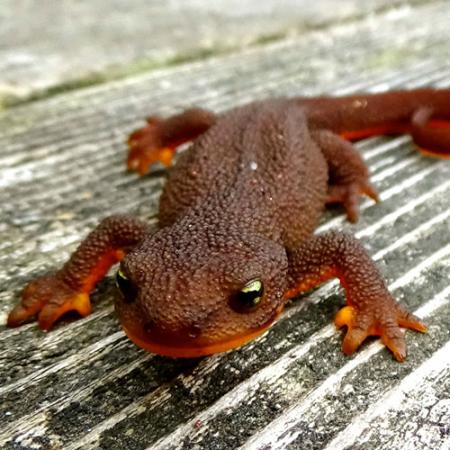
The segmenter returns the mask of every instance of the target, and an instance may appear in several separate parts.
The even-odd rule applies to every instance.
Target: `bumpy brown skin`
[[[397,304],[388,291],[377,269],[359,241],[350,235],[335,231],[316,236],[313,232],[325,203],[343,203],[350,221],[358,220],[358,198],[363,193],[377,200],[377,193],[369,183],[367,167],[348,141],[375,134],[409,132],[420,147],[444,157],[450,148],[450,90],[425,90],[335,98],[275,99],[252,103],[217,116],[209,111],[193,109],[167,119],[149,118],[147,126],[130,135],[129,169],[145,173],[157,160],[169,165],[176,145],[194,139],[192,147],[181,156],[171,172],[160,201],[160,228],[152,234],[138,220],[117,216],[106,220],[88,236],[64,267],[53,276],[36,280],[26,288],[21,303],[9,314],[8,323],[13,327],[38,313],[41,328],[48,329],[66,310],[75,309],[85,316],[90,310],[88,293],[112,264],[121,259],[119,283],[123,293],[115,304],[125,331],[134,342],[151,351],[170,356],[193,357],[226,350],[240,345],[261,333],[275,320],[288,299],[333,277],[338,277],[346,290],[347,306],[338,313],[335,324],[348,327],[342,348],[349,355],[370,335],[378,335],[400,362],[406,357],[406,348],[401,326],[425,332],[426,328],[420,321]],[[263,285],[262,300],[253,308],[237,306],[238,294],[252,279]]]

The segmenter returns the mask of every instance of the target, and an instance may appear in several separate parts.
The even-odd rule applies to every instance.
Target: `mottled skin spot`
[[[359,195],[364,194],[376,200],[378,196],[368,179],[368,169],[349,141],[376,134],[410,133],[420,149],[439,156],[448,156],[450,147],[450,90],[423,90],[334,98],[275,99],[252,103],[219,115],[200,109],[192,109],[166,119],[150,117],[146,126],[129,137],[128,169],[144,174],[157,160],[169,166],[175,149],[182,142],[193,141],[191,148],[181,155],[176,166],[172,168],[160,202],[159,229],[151,233],[140,220],[117,215],[105,220],[84,241],[63,268],[54,275],[36,280],[25,289],[21,303],[9,314],[8,325],[15,326],[37,314],[41,328],[48,330],[65,311],[73,309],[84,315],[90,312],[89,293],[112,264],[121,260],[117,281],[122,293],[117,299],[116,308],[125,331],[134,342],[151,351],[170,356],[193,357],[222,351],[241,345],[264,331],[275,320],[288,299],[333,277],[339,278],[346,291],[347,306],[338,313],[335,324],[348,327],[343,344],[344,353],[351,354],[370,335],[378,335],[400,362],[406,357],[406,346],[400,326],[426,332],[426,326],[395,302],[375,266],[360,242],[350,235],[337,230],[317,236],[313,233],[326,202],[343,204],[350,222],[357,222]],[[253,306],[252,295],[259,296]],[[259,292],[247,291],[247,285]]]

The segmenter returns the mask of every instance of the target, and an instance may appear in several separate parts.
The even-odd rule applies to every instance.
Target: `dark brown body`
[[[313,232],[325,204],[328,182],[328,168],[325,158],[317,144],[311,138],[303,109],[294,104],[288,106],[286,100],[273,100],[249,105],[231,111],[223,115],[218,123],[197,139],[190,150],[181,155],[176,165],[172,168],[160,202],[160,226],[171,225],[184,216],[201,216],[204,223],[216,221],[210,225],[215,228],[221,227],[221,222],[227,226],[254,232],[282,244],[288,249],[292,249]],[[219,217],[214,211],[220,212]]]

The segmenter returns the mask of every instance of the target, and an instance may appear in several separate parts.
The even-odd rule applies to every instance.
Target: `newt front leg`
[[[159,162],[166,166],[171,166],[173,156],[177,146],[193,140],[206,131],[216,122],[217,118],[215,114],[207,110],[199,108],[192,108],[170,117],[164,119],[154,116],[147,118],[147,125],[131,134],[128,139],[129,151],[127,162],[128,169],[132,171],[137,171],[140,175],[144,175],[154,163]]]
[[[396,302],[389,292],[377,268],[359,241],[351,235],[341,232],[331,232],[320,235],[313,236],[294,251],[290,256],[289,289],[285,296],[289,298],[318,285],[330,278],[337,277],[345,289],[347,306],[340,310],[336,316],[335,322],[338,327],[347,326],[347,332],[343,342],[343,351],[347,354],[352,354],[368,336],[380,336],[384,344],[391,350],[398,361],[403,361],[406,357],[406,346],[404,336],[399,327],[409,328],[421,332],[426,332],[426,326],[416,317],[408,312]]]
[[[7,320],[8,326],[18,326],[29,319],[37,315],[40,329],[49,330],[62,315],[69,311],[76,311],[82,316],[90,315],[91,309],[89,294],[96,284],[107,272],[112,265],[121,260],[126,253],[146,236],[148,232],[147,225],[137,219],[126,216],[112,216],[103,220],[96,229],[92,231],[80,245],[65,265],[53,275],[40,277],[33,281],[24,289],[21,301],[10,313]]]

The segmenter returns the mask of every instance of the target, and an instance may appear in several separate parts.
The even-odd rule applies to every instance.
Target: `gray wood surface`
[[[406,136],[373,138],[357,144],[372,170],[372,180],[381,193],[382,203],[362,202],[362,218],[355,227],[348,224],[339,210],[327,212],[320,229],[336,227],[354,231],[377,261],[396,297],[425,320],[431,330],[426,336],[407,332],[408,361],[399,365],[378,342],[369,342],[351,359],[340,353],[341,334],[332,327],[332,318],[343,302],[342,292],[333,282],[294,302],[267,334],[237,350],[198,360],[174,360],[150,354],[134,346],[123,334],[111,308],[115,285],[109,276],[94,293],[94,313],[81,321],[61,323],[52,333],[41,333],[33,323],[12,331],[4,326],[7,313],[28,280],[60,266],[82,238],[102,217],[124,211],[154,221],[165,170],[140,178],[124,171],[125,137],[149,113],[168,114],[194,104],[218,111],[254,99],[270,96],[369,91],[425,86],[450,86],[450,12],[446,1],[426,5],[396,9],[224,56],[158,70],[0,111],[0,446],[1,450],[48,449],[309,449],[450,449],[450,209],[450,163],[419,156]]]
[[[328,23],[360,16],[385,8],[408,3],[420,3],[420,0],[338,0],[322,0],[318,2],[307,0],[131,0],[98,0],[94,1],[52,0],[1,0],[0,5],[0,105],[59,90],[97,83],[113,78],[125,76],[158,66],[247,46],[258,42],[301,32],[306,29],[323,26]]]

